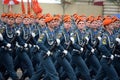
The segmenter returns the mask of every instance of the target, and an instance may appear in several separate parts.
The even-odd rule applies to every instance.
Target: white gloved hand
[[[37,45],[36,46],[36,47],[39,51],[40,47]]]
[[[65,50],[63,52],[66,56],[68,52],[69,51]]]
[[[25,49],[28,45],[26,42],[24,45]]]
[[[94,53],[95,49],[92,48],[91,52]]]
[[[87,40],[87,44],[89,42],[89,38],[87,37],[84,38]]]
[[[79,49],[81,50],[82,53],[84,49],[84,48]]]
[[[9,48],[11,47],[11,44],[9,43],[8,42],[6,46]]]
[[[31,32],[33,33],[31,33],[32,37],[35,37],[35,33]]]
[[[50,56],[51,52],[49,51],[48,50],[46,54],[49,56]]]
[[[75,42],[74,38],[72,37],[70,37],[70,39],[72,42],[73,45]]]
[[[98,35],[98,39],[100,42],[102,38],[99,36]]]
[[[112,61],[114,59],[114,55],[111,55],[110,58]]]
[[[19,45],[17,41],[16,46],[19,47],[21,46]]]
[[[56,39],[57,44],[59,47],[60,43],[60,39]]]
[[[120,45],[120,38],[116,38],[116,40]]]
[[[18,29],[16,32],[18,35],[19,37],[20,35],[20,31]]]
[[[2,41],[3,40],[3,36],[0,32],[0,41]]]
[[[32,46],[30,43],[29,45],[30,49]]]

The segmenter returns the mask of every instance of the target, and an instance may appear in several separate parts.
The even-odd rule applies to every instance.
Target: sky
[[[43,3],[60,3],[60,0],[38,0],[38,2]],[[25,2],[27,2],[27,0],[23,0]],[[20,1],[21,1],[21,0],[17,0]],[[30,1],[32,0],[28,0]]]

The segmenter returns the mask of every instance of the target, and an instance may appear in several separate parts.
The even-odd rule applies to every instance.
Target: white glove
[[[92,48],[91,52],[94,53],[95,49]]]
[[[102,38],[99,36],[98,35],[98,39],[100,42]]]
[[[37,49],[41,49],[40,48],[37,44],[36,47]]]
[[[0,41],[2,41],[3,40],[3,36],[0,32]]]
[[[19,47],[21,46],[19,45],[17,41],[16,46]]]
[[[63,52],[66,56],[68,52],[69,51],[65,50]]]
[[[110,58],[112,61],[114,59],[114,55],[111,55]]]
[[[72,42],[73,45],[75,42],[74,38],[72,37],[70,37],[70,39]]]
[[[57,45],[60,45],[60,39],[56,39]]]
[[[49,56],[50,56],[51,52],[49,51],[48,50],[46,54]]]
[[[18,29],[16,32],[18,35],[19,37],[20,35],[20,31]]]
[[[32,33],[32,37],[35,37],[35,33],[32,32],[31,35]]]
[[[11,44],[9,43],[8,42],[6,46],[9,48],[11,47]]]
[[[87,40],[87,44],[89,42],[89,38],[87,37],[84,38]]]
[[[29,45],[30,49],[32,46],[30,43]]]
[[[79,49],[81,50],[82,53],[84,49],[84,48]]]
[[[26,42],[24,45],[25,49],[28,45]]]
[[[116,40],[120,45],[120,38],[116,38]]]

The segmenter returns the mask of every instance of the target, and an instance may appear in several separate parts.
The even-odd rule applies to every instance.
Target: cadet
[[[8,45],[8,50],[3,50],[2,54],[3,53],[2,59],[3,58],[2,60],[4,65],[5,65],[5,66],[7,70],[10,75],[10,77],[14,80],[18,80],[18,77],[14,69],[13,59],[11,55],[15,54],[11,52],[13,51],[12,50],[16,49],[15,48],[15,44],[16,40],[15,41],[16,37],[20,34],[16,31],[15,32],[14,19],[15,21],[14,16],[11,12],[8,16],[7,26],[3,34],[4,39],[8,42],[8,43],[7,47]]]
[[[68,54],[70,54],[67,50],[66,46],[67,47],[71,47],[68,45],[70,41],[70,37],[69,37],[71,33],[70,31],[71,29],[71,25],[72,27],[71,22],[71,18],[69,17],[64,17],[63,21],[64,23],[63,22],[64,29],[62,30],[59,28],[60,29],[57,35],[57,32],[56,34],[57,38],[56,36],[57,40],[56,38],[57,43],[59,43],[59,45],[57,45],[62,47],[58,47],[56,54],[57,53],[58,54],[56,58],[58,60],[55,62],[58,62],[54,65],[56,65],[56,69],[59,70],[61,66],[62,68],[63,66],[63,70],[65,70],[65,72],[70,80],[77,80],[76,76],[72,67],[68,59],[66,59]],[[61,78],[61,73],[60,76]]]
[[[53,18],[52,16],[48,16],[50,17],[46,17],[45,21],[47,26],[47,29],[43,32],[42,33],[39,38],[38,40],[38,44],[40,48],[40,55],[41,63],[40,67],[35,73],[32,77],[31,80],[39,80],[43,73],[45,73],[45,74],[49,79],[54,80],[59,80],[57,73],[57,72],[51,58],[52,53],[50,51],[51,46],[52,47],[55,40],[54,32],[54,28],[53,23],[54,25]]]
[[[23,71],[23,75],[22,75],[21,79],[25,79],[25,77],[31,77],[34,71],[32,63],[30,59],[30,58],[27,53],[28,53],[28,44],[32,37],[33,37],[31,33],[31,31],[29,25],[30,16],[29,15],[25,15],[23,20],[23,24],[24,24],[21,30],[18,31],[22,32],[20,34],[20,38],[23,40],[20,40],[24,43],[23,44],[22,46],[19,42],[17,46],[18,46],[18,55],[16,57],[15,64],[16,66],[20,64],[20,68],[21,67]]]
[[[102,57],[100,63],[101,61],[101,66],[96,76],[96,80],[103,80],[105,77],[106,76],[109,78],[107,79],[114,80],[119,80],[118,77],[118,75],[113,65],[112,66],[112,62],[114,58],[113,51],[114,51],[115,41],[113,32],[113,28],[111,24],[112,20],[111,18],[108,18],[104,20],[103,23],[105,28],[105,32],[101,35],[103,36],[99,38],[100,40],[99,48],[102,54]]]
[[[80,17],[79,20],[77,24],[77,28],[79,28],[75,31],[74,31],[71,37],[72,45],[73,45],[72,58],[72,65],[75,65],[76,67],[76,71],[77,69],[76,74],[78,78],[80,78],[84,79],[85,80],[91,80],[90,74],[87,66],[85,62],[82,57],[83,53],[84,55],[84,50],[87,50],[85,48],[87,47],[88,43],[88,39],[89,35],[86,33],[85,28],[85,23]],[[81,77],[80,76],[81,74]]]
[[[98,31],[100,30],[98,30],[99,28],[98,27],[97,18],[93,18],[93,20],[91,20],[90,25],[91,26],[89,31],[90,35],[90,42],[89,43],[92,48],[92,50],[90,51],[88,50],[87,54],[86,58],[87,56],[87,62],[88,66],[92,69],[95,74],[94,75],[96,75],[96,72],[97,74],[99,67],[100,69],[100,63],[97,57],[96,58],[96,54],[95,49],[97,52],[98,46],[99,43],[97,42],[99,42],[97,36],[98,36],[102,33]],[[93,66],[93,64],[94,64],[94,65]]]

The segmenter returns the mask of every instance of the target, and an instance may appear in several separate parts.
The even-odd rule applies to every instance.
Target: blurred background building
[[[40,5],[42,9],[42,13],[60,14],[72,14],[77,13],[81,15],[88,15],[86,16],[92,15],[96,15],[94,16],[101,15],[107,15],[120,14],[120,0],[38,0],[39,4]],[[15,13],[20,13],[22,12],[21,7],[21,0],[17,0],[19,1],[19,4],[15,5],[12,5],[12,11]],[[9,6],[4,4],[4,0],[1,0],[0,3],[0,14],[4,12],[8,12]],[[27,6],[27,2],[28,0],[23,0],[25,5],[26,8]],[[30,1],[31,3],[31,0],[29,0]]]

